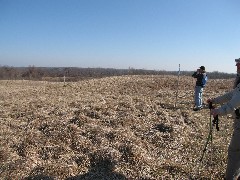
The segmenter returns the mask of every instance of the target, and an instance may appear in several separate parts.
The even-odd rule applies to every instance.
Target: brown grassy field
[[[220,131],[214,130],[212,147],[209,145],[201,164],[199,162],[208,134],[210,117],[208,108],[196,112],[192,111],[195,78],[180,76],[178,89],[177,108],[175,106],[178,76],[120,76],[65,83],[67,84],[42,81],[0,81],[0,179],[115,179],[223,179],[226,166],[227,150],[232,131],[232,117],[220,117]],[[208,98],[217,96],[231,89],[234,80],[210,80],[203,94],[205,103]]]

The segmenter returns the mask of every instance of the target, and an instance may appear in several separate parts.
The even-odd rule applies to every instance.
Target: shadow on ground
[[[119,173],[115,172],[114,173],[114,169],[115,163],[110,158],[106,158],[93,156],[90,160],[91,164],[91,166],[89,170],[86,174],[76,176],[67,178],[66,180],[115,180],[123,180],[128,179],[123,175]]]
[[[127,178],[123,175],[114,171],[115,163],[109,158],[100,157],[92,156],[90,160],[90,167],[88,172],[84,174],[66,178],[65,180],[126,180]],[[39,174],[26,177],[24,180],[55,180],[56,178],[44,175],[41,173],[39,173]]]

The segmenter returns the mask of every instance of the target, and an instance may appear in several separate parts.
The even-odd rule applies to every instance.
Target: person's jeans
[[[198,107],[202,107],[202,101],[203,87],[201,86],[195,86],[195,106]]]

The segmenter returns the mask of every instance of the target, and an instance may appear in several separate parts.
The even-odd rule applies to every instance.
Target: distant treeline
[[[22,79],[31,80],[36,80],[59,81],[63,81],[63,77],[65,77],[67,81],[77,81],[85,79],[94,78],[99,78],[112,76],[133,75],[174,75],[178,76],[178,71],[153,70],[137,69],[132,68],[124,69],[102,68],[89,68],[67,67],[37,67],[33,66],[25,67],[18,67],[0,66],[0,80],[18,80]],[[237,74],[232,74],[215,71],[213,72],[208,72],[209,79],[225,79],[234,78]],[[193,73],[193,71],[181,71],[180,74],[182,76],[191,76]]]

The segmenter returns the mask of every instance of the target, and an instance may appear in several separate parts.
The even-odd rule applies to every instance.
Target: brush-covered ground
[[[208,108],[196,112],[192,111],[195,79],[190,77],[164,76],[145,76],[128,76],[110,77],[99,79],[85,80],[77,82],[60,83],[35,81],[0,81],[0,179],[64,179],[68,180],[87,179],[209,179],[223,179],[225,171],[227,158],[227,148],[232,134],[232,120],[230,116],[220,117],[220,132],[214,128],[212,146],[210,142],[201,163],[199,163],[208,134],[210,117]],[[220,95],[232,88],[233,80],[209,80],[203,94],[205,103],[208,98]]]

